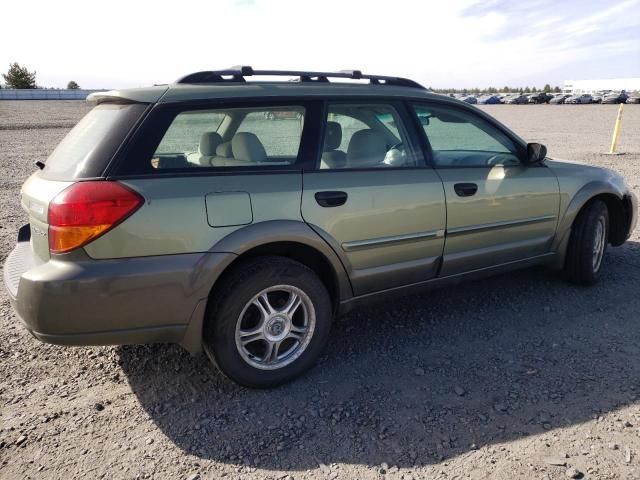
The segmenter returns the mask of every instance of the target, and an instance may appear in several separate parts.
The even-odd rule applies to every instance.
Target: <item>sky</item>
[[[4,3],[0,20],[0,71],[5,72],[12,61],[36,71],[38,84],[44,87],[63,87],[72,79],[85,88],[124,88],[171,82],[186,74],[201,70],[223,69],[235,65],[250,65],[255,68],[335,71],[343,69],[359,69],[366,73],[405,76],[434,88],[562,85],[565,79],[640,77],[640,0],[446,0],[397,0],[380,2],[376,0],[203,0],[155,1],[117,0],[101,1],[87,0],[72,4],[55,0],[33,0]]]

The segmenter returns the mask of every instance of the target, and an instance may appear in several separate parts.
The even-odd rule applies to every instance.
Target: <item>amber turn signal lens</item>
[[[103,181],[77,182],[56,196],[49,206],[48,213],[49,233],[49,248],[52,253],[65,253],[86,245],[113,228],[131,215],[143,204],[144,200],[138,193],[117,182]]]

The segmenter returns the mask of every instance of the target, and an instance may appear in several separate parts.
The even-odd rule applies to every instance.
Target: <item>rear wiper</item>
[[[39,160],[38,160],[33,163],[41,170],[43,170],[45,166],[45,163]]]

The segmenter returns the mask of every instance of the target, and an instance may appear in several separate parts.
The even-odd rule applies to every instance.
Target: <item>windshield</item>
[[[47,159],[42,175],[46,178],[58,180],[71,180],[97,177],[102,175],[109,162],[133,126],[145,110],[146,104],[103,104],[95,107],[72,129]]]

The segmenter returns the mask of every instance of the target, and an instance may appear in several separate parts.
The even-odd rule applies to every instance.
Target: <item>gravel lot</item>
[[[398,300],[352,314],[335,322],[331,345],[319,366],[300,380],[273,391],[249,391],[226,381],[202,358],[193,358],[174,345],[66,349],[42,344],[30,337],[13,316],[4,288],[0,289],[0,478],[159,478],[341,479],[568,478],[640,478],[640,282],[640,246],[638,230],[624,247],[609,250],[603,281],[590,290],[570,285],[544,269],[534,269]],[[519,106],[483,107],[529,140],[546,143],[551,156],[581,160],[621,171],[640,194],[640,105],[626,105],[619,147],[625,156],[606,156],[617,105]],[[88,109],[82,102],[0,101],[0,261],[14,246],[17,228],[27,220],[19,207],[18,191],[37,159],[43,160],[68,130]]]

